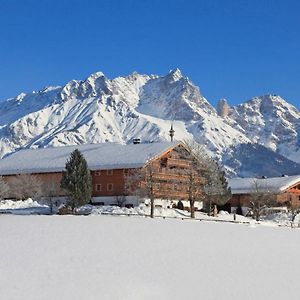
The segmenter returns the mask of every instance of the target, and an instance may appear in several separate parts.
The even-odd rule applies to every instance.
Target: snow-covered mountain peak
[[[192,83],[191,81],[184,77],[182,75],[179,69],[175,69],[165,76],[152,78],[145,83],[139,95],[140,99],[139,104],[138,111],[145,114],[149,114],[155,117],[172,120],[172,119],[179,120],[197,120],[202,119],[202,114],[211,114],[216,115],[216,111],[201,94],[199,88]]]
[[[175,68],[175,69],[169,71],[169,74],[166,76],[170,79],[174,81],[177,81],[181,79],[182,77],[183,79],[183,76],[179,68]]]
[[[174,69],[164,76],[139,74],[135,72],[125,77],[108,78],[101,72],[93,73],[83,80],[71,80],[61,87],[46,87],[38,92],[24,93],[1,103],[0,110],[0,157],[19,148],[56,146],[103,142],[111,142],[130,143],[134,137],[141,137],[144,142],[169,140],[169,132],[172,121],[175,132],[175,139],[181,140],[194,138],[198,142],[203,144],[221,160],[227,149],[246,143],[258,143],[295,161],[299,161],[300,153],[300,115],[299,111],[279,96],[269,95],[254,98],[240,105],[230,107],[223,98],[218,104],[218,112],[204,97],[197,86],[190,80],[182,75],[180,69]],[[227,155],[227,160],[233,154],[229,151]]]
[[[15,97],[15,101],[20,103],[26,96],[26,93],[23,92],[19,94],[19,95]]]
[[[284,99],[277,95],[263,95],[265,96],[255,97],[244,103],[230,108],[229,115],[237,124],[233,125],[236,128],[242,128],[253,142],[261,144],[274,151],[276,151],[295,161],[299,162],[300,158],[295,158],[294,154],[300,152],[300,138],[299,134],[300,130],[300,112],[292,105],[286,102]]]
[[[255,97],[242,104],[238,105],[237,107],[251,108],[258,111],[263,114],[271,114],[275,111],[288,111],[293,114],[295,113],[299,115],[299,111],[292,105],[283,99],[281,96],[272,94],[268,94],[261,96]]]
[[[92,74],[88,76],[86,80],[95,80],[100,77],[106,77],[103,72],[99,71],[98,71],[94,73],[92,73]]]
[[[53,91],[57,91],[62,88],[60,87],[62,86],[46,86],[41,90],[40,89],[39,93],[47,93]]]
[[[80,84],[80,82],[76,80],[70,80],[62,89],[62,90],[60,94],[62,101],[66,101],[71,99],[72,95],[78,88]]]

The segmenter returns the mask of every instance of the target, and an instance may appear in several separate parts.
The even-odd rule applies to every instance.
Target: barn
[[[157,192],[156,195],[158,199],[170,200],[167,205],[173,205],[179,200],[183,200],[187,207],[187,190],[185,184],[184,170],[189,167],[189,163],[181,153],[185,146],[180,142],[159,142],[155,143],[138,143],[126,145],[115,143],[86,144],[82,145],[47,148],[29,149],[21,150],[9,155],[0,161],[0,175],[9,183],[12,179],[21,174],[30,174],[35,176],[43,183],[54,183],[57,187],[55,197],[66,197],[65,191],[60,188],[60,181],[67,161],[72,151],[78,149],[83,155],[87,161],[88,166],[91,172],[93,185],[92,202],[103,204],[115,204],[118,197],[125,197],[126,203],[129,204],[137,205],[139,200],[136,196],[129,194],[126,179],[132,171],[140,170],[151,164],[155,170],[154,183],[154,188]]]

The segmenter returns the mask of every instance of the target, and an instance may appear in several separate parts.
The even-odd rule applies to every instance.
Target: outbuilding
[[[296,208],[300,207],[300,175],[288,176],[284,175],[280,177],[275,177],[269,178],[265,177],[259,178],[236,178],[228,180],[228,184],[231,189],[232,197],[229,204],[233,207],[239,206],[249,206],[250,201],[253,194],[258,193],[268,193],[274,195],[279,205],[284,205]]]

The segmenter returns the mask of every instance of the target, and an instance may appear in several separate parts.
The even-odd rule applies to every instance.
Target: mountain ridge
[[[223,102],[222,113],[210,104],[191,80],[184,76],[179,69],[174,69],[164,76],[140,74],[134,72],[128,76],[109,79],[101,72],[94,73],[83,80],[71,80],[63,86],[48,86],[39,91],[26,94],[22,93],[1,103],[0,112],[0,157],[21,148],[57,146],[96,142],[109,142],[130,143],[133,138],[139,137],[146,142],[169,140],[168,132],[172,123],[175,130],[175,138],[179,140],[193,138],[199,143],[204,144],[208,149],[221,162],[227,150],[242,144],[259,144],[296,163],[300,163],[300,113],[296,108],[277,95],[267,95],[256,97],[236,106],[231,106]]]

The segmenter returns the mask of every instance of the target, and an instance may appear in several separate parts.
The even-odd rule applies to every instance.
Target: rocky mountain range
[[[108,142],[131,143],[134,138],[140,138],[144,142],[170,140],[168,132],[172,123],[175,131],[175,140],[194,139],[205,146],[223,164],[229,176],[253,176],[289,174],[300,174],[300,112],[293,106],[277,95],[268,95],[257,97],[237,106],[229,106],[226,100],[220,100],[216,109],[207,101],[192,81],[182,75],[179,69],[174,69],[164,76],[150,75],[142,75],[135,72],[129,76],[109,79],[101,72],[94,73],[84,80],[72,80],[62,87],[49,86],[39,91],[26,94],[22,93],[16,97],[1,102],[0,113],[0,157],[22,148],[29,148],[59,146],[75,144]],[[250,163],[255,160],[256,165]],[[259,162],[254,158],[259,157]]]

